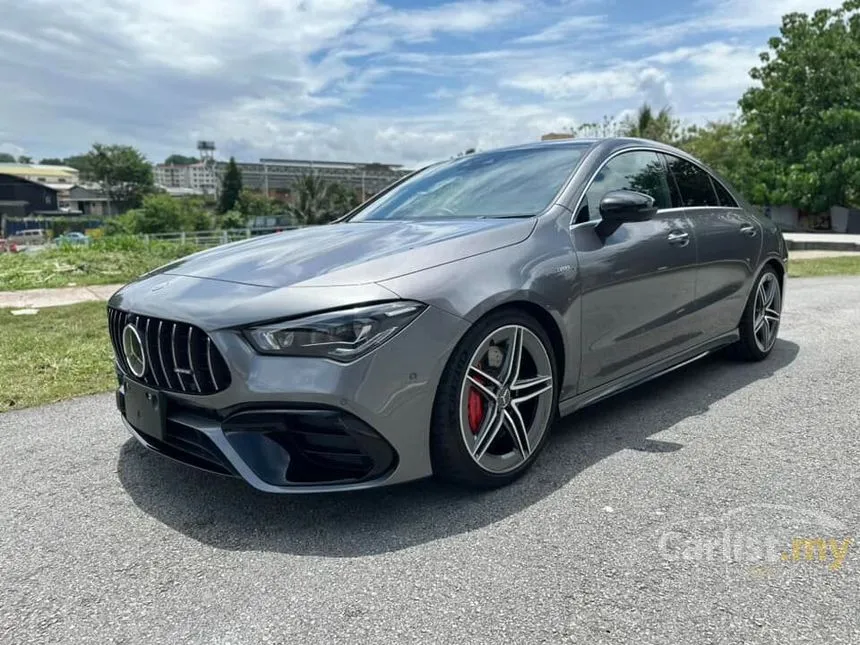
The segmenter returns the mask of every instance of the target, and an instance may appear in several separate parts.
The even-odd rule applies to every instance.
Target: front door
[[[695,294],[696,248],[695,234],[685,211],[671,208],[671,198],[665,166],[657,153],[646,151],[630,151],[611,158],[594,177],[578,210],[571,233],[578,259],[582,291],[581,349],[582,353],[579,391],[583,392],[623,376],[687,349],[702,339],[688,317]],[[658,214],[649,221],[624,223],[613,231],[601,231],[598,205],[605,192],[619,189],[635,190],[654,196]]]

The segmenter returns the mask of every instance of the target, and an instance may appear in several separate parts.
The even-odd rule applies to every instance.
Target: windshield
[[[530,216],[539,213],[548,206],[589,146],[584,144],[508,150],[470,155],[425,169],[359,211],[349,221],[408,220],[451,218],[489,218]]]

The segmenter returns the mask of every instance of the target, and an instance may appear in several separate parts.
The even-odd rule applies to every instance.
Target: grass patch
[[[845,256],[797,260],[788,260],[788,272],[790,277],[807,277],[841,275],[860,275],[860,252],[855,256]]]
[[[41,309],[37,314],[13,316],[9,310],[0,309],[0,412],[67,399],[75,396],[107,391],[116,384],[111,345],[107,331],[106,304],[101,302],[89,302],[70,306]]]
[[[107,238],[98,240],[89,246],[66,246],[35,252],[13,254],[9,253],[0,253],[0,291],[61,287],[73,285],[86,286],[127,282],[149,271],[199,250],[196,246],[171,242],[154,241],[148,244],[136,238]]]

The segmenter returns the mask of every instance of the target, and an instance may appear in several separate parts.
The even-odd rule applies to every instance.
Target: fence
[[[301,228],[300,226],[281,226],[283,227],[252,228],[220,230],[161,233],[157,234],[140,234],[139,237],[148,243],[152,241],[166,241],[194,245],[202,247],[211,247],[263,235]]]

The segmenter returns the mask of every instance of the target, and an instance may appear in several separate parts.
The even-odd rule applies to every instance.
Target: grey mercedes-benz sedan
[[[649,141],[629,139],[579,140],[573,139],[480,152],[424,168],[401,180],[336,222],[251,239],[195,254],[141,277],[112,296],[107,310],[118,375],[117,403],[127,428],[145,447],[191,465],[240,478],[261,491],[285,493],[369,488],[434,475],[475,488],[509,484],[536,461],[556,418],[722,348],[745,360],[763,360],[774,347],[782,308],[787,252],[781,232],[720,177],[681,151]]]

